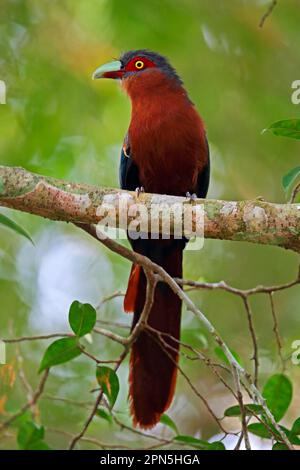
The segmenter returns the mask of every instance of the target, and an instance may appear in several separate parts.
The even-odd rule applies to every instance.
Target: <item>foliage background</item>
[[[269,1],[218,0],[92,0],[88,2],[76,0],[2,0],[0,18],[0,78],[7,83],[7,104],[0,107],[0,146],[1,164],[23,166],[35,172],[95,184],[117,186],[120,147],[129,122],[130,108],[128,100],[113,81],[91,82],[91,74],[97,66],[129,49],[149,48],[167,55],[182,77],[190,94],[206,123],[212,156],[212,178],[208,197],[238,200],[261,196],[270,201],[285,202],[280,178],[299,161],[299,144],[295,141],[273,137],[260,131],[276,120],[299,116],[299,109],[291,103],[291,82],[300,78],[299,33],[300,9],[297,0],[281,1],[262,29],[257,25]],[[24,335],[67,330],[67,316],[70,303],[75,299],[97,305],[102,297],[125,287],[130,265],[112,254],[73,227],[18,213],[9,214],[34,237],[35,247],[5,229],[0,230],[0,293],[1,299],[0,336],[5,338]],[[184,270],[186,278],[216,281],[223,279],[237,287],[246,288],[261,284],[277,284],[293,279],[296,275],[298,259],[295,254],[276,248],[240,243],[207,240],[202,251],[185,253]],[[253,367],[246,317],[241,300],[227,293],[199,291],[192,296],[249,369]],[[208,438],[219,432],[216,425],[181,376],[170,414],[182,433]],[[46,394],[90,401],[95,381],[94,365],[83,356],[73,362],[53,369]],[[262,295],[251,299],[261,356],[260,384],[279,367],[268,299]],[[46,427],[78,432],[87,416],[87,410],[42,398],[39,405],[40,418]],[[290,354],[292,341],[299,339],[299,286],[276,295],[275,300],[286,355]],[[233,401],[203,364],[183,361],[183,366],[197,387],[203,392],[219,416]],[[122,443],[133,447],[142,445],[141,438],[98,418],[93,421],[89,434],[112,443]],[[3,418],[20,407],[27,398],[18,378],[12,387],[8,385],[0,366],[0,412]],[[19,345],[29,383],[38,384],[37,370],[47,342],[33,342]],[[190,315],[184,314],[183,339],[195,345],[201,344],[214,355],[214,346]],[[127,362],[119,372],[121,391],[116,406],[121,420],[129,424],[127,404]],[[122,312],[122,299],[115,299],[100,310],[100,317],[106,320],[131,321]],[[103,359],[115,357],[120,349],[107,340],[96,338],[91,348]],[[46,440],[52,448],[65,448],[69,437],[46,431]],[[0,440],[1,449],[17,447],[14,429]],[[288,362],[288,372],[296,391],[300,381],[299,368]],[[300,399],[295,392],[286,423],[296,416]],[[16,346],[8,345],[8,362],[17,370]],[[227,425],[234,430],[239,424],[232,418]],[[169,434],[161,425],[155,432]],[[91,444],[81,443],[81,448],[92,448]]]

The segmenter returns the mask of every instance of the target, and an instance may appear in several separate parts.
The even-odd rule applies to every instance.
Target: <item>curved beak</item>
[[[124,72],[122,69],[122,63],[119,61],[113,61],[108,63],[107,63],[97,68],[94,72],[92,76],[93,79],[108,78],[116,79],[121,78]]]

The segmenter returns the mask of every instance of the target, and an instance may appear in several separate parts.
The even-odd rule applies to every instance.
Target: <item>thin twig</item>
[[[101,299],[101,300],[97,306],[96,305],[96,309],[97,311],[101,309],[104,304],[113,299],[119,297],[124,297],[125,293],[119,290]]]
[[[253,354],[252,358],[254,361],[254,383],[256,387],[258,383],[259,362],[258,355],[258,347],[256,335],[254,326],[253,321],[253,316],[250,304],[246,295],[243,299],[245,308],[247,313],[248,325],[252,341],[253,349]]]
[[[190,280],[186,280],[178,278],[175,278],[175,281],[181,286],[188,286],[194,289],[219,290],[223,290],[241,297],[247,297],[252,295],[261,294],[267,294],[271,292],[275,292],[284,290],[300,284],[299,274],[296,279],[290,282],[279,285],[269,286],[257,286],[253,288],[249,289],[239,289],[229,285],[224,281],[214,282],[216,283],[201,282]]]
[[[102,390],[100,390],[93,407],[91,412],[88,417],[83,427],[79,433],[73,436],[68,448],[69,450],[73,450],[76,446],[77,442],[83,438],[91,423],[93,419],[97,412],[99,406],[102,400],[104,394]],[[126,349],[121,355],[118,363],[114,369],[116,371],[121,364],[124,359],[126,355]]]
[[[56,396],[50,395],[43,395],[41,398],[45,400],[58,401],[71,405],[80,407],[81,408],[86,408],[90,409],[92,405],[93,407],[94,402],[83,401],[79,401],[63,397]]]
[[[159,344],[161,348],[173,363],[176,367],[177,369],[184,378],[197,397],[200,398],[200,399],[205,406],[208,411],[217,424],[224,433],[227,434],[227,432],[223,427],[222,422],[221,424],[221,419],[217,417],[207,400],[198,389],[197,389],[188,376],[174,359],[170,353],[168,349],[172,349],[164,346],[164,339],[162,342],[158,335],[152,333],[152,336],[155,341]]]
[[[27,399],[30,404],[31,402],[31,406],[33,414],[36,419],[39,415],[39,411],[37,406],[34,400],[34,391],[31,386],[27,378],[23,365],[24,360],[23,359],[19,346],[17,346],[16,350],[16,354],[17,356],[19,373],[18,374],[21,381],[27,394]]]
[[[243,397],[241,389],[240,379],[239,374],[237,370],[233,364],[232,369],[233,375],[235,382],[237,394],[237,397],[241,413],[242,431],[243,436],[244,438],[246,450],[251,450],[251,447],[248,433],[246,415],[246,411],[244,406]]]
[[[167,349],[176,352],[178,351],[163,339],[167,337],[180,345],[193,351],[196,356],[196,358],[204,362],[213,372],[234,397],[237,398],[236,394],[227,382],[223,379],[222,375],[218,372],[217,367],[220,367],[228,372],[231,372],[227,367],[217,363],[217,364],[213,363],[210,358],[205,355],[201,352],[190,346],[178,340],[171,335],[167,333],[161,332],[153,328],[148,325],[147,328],[150,331],[156,334],[163,345]],[[192,360],[194,359],[180,351],[180,354],[189,359]]]
[[[80,223],[78,226],[82,228],[112,251],[137,264],[141,265],[144,269],[151,271],[159,276],[161,280],[168,284],[173,291],[183,302],[186,306],[188,311],[191,311],[201,322],[205,328],[211,335],[223,351],[230,364],[235,367],[238,372],[241,382],[250,395],[254,397],[256,402],[262,406],[266,415],[289,449],[294,450],[288,438],[275,420],[271,412],[267,406],[264,399],[256,386],[252,381],[250,376],[240,364],[236,360],[228,347],[212,324],[203,313],[195,305],[192,301],[180,287],[176,281],[162,268],[158,265],[152,262],[149,258],[134,252],[119,244],[115,241],[101,234],[101,239],[98,238],[97,229],[93,226],[83,226]]]
[[[85,442],[93,444],[102,449],[125,449],[130,450],[131,448],[127,446],[118,444],[106,443],[103,442],[98,439],[97,439],[90,437],[82,437],[81,440]],[[53,433],[57,433],[65,436],[71,438],[75,438],[74,434],[67,431],[54,428],[50,428],[48,427],[47,426],[46,431]]]
[[[41,340],[45,340],[58,337],[71,337],[76,335],[69,333],[54,333],[54,334],[30,336],[25,336],[17,338],[13,338],[5,339],[2,340],[3,342],[8,344],[11,343],[18,343],[26,341]]]
[[[135,326],[132,332],[124,344],[124,350],[121,355],[114,369],[116,372],[127,355],[129,351],[131,344],[136,340],[139,335],[147,325],[147,320],[151,310],[153,304],[154,298],[154,294],[157,280],[153,273],[145,268],[145,273],[147,281],[146,294],[146,298],[144,307],[139,320]],[[103,395],[103,390],[101,390],[95,402],[94,406],[83,427],[81,431],[76,435],[72,439],[69,446],[69,450],[73,450],[78,442],[85,434],[97,411],[98,407],[101,402]]]
[[[271,306],[271,310],[273,321],[273,330],[275,337],[277,346],[278,354],[280,358],[282,366],[282,369],[284,372],[285,368],[285,361],[282,352],[282,341],[280,336],[278,320],[276,314],[273,293],[270,293],[269,296]]]
[[[13,422],[18,418],[27,410],[34,406],[38,401],[42,394],[44,390],[47,379],[49,375],[49,369],[46,369],[43,374],[39,384],[31,399],[16,413],[13,415],[7,420],[0,424],[0,431],[11,424]]]
[[[269,6],[267,10],[261,18],[259,25],[261,28],[264,26],[265,22],[267,19],[272,13],[277,4],[277,0],[272,0],[272,1]]]

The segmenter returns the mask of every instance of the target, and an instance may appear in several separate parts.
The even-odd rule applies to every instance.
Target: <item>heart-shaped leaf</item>
[[[94,328],[96,321],[96,312],[92,305],[88,304],[83,304],[78,301],[74,301],[71,305],[69,312],[69,322],[72,329],[75,334],[79,337],[81,337],[89,333]]]

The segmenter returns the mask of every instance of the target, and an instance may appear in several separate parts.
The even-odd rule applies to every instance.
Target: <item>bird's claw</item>
[[[143,186],[139,187],[138,186],[135,190],[137,198],[139,198],[140,194],[145,192],[145,190]]]
[[[193,193],[194,194],[190,194],[190,192],[187,192],[186,195],[187,200],[190,202],[192,202],[196,200],[197,198],[197,194]]]

